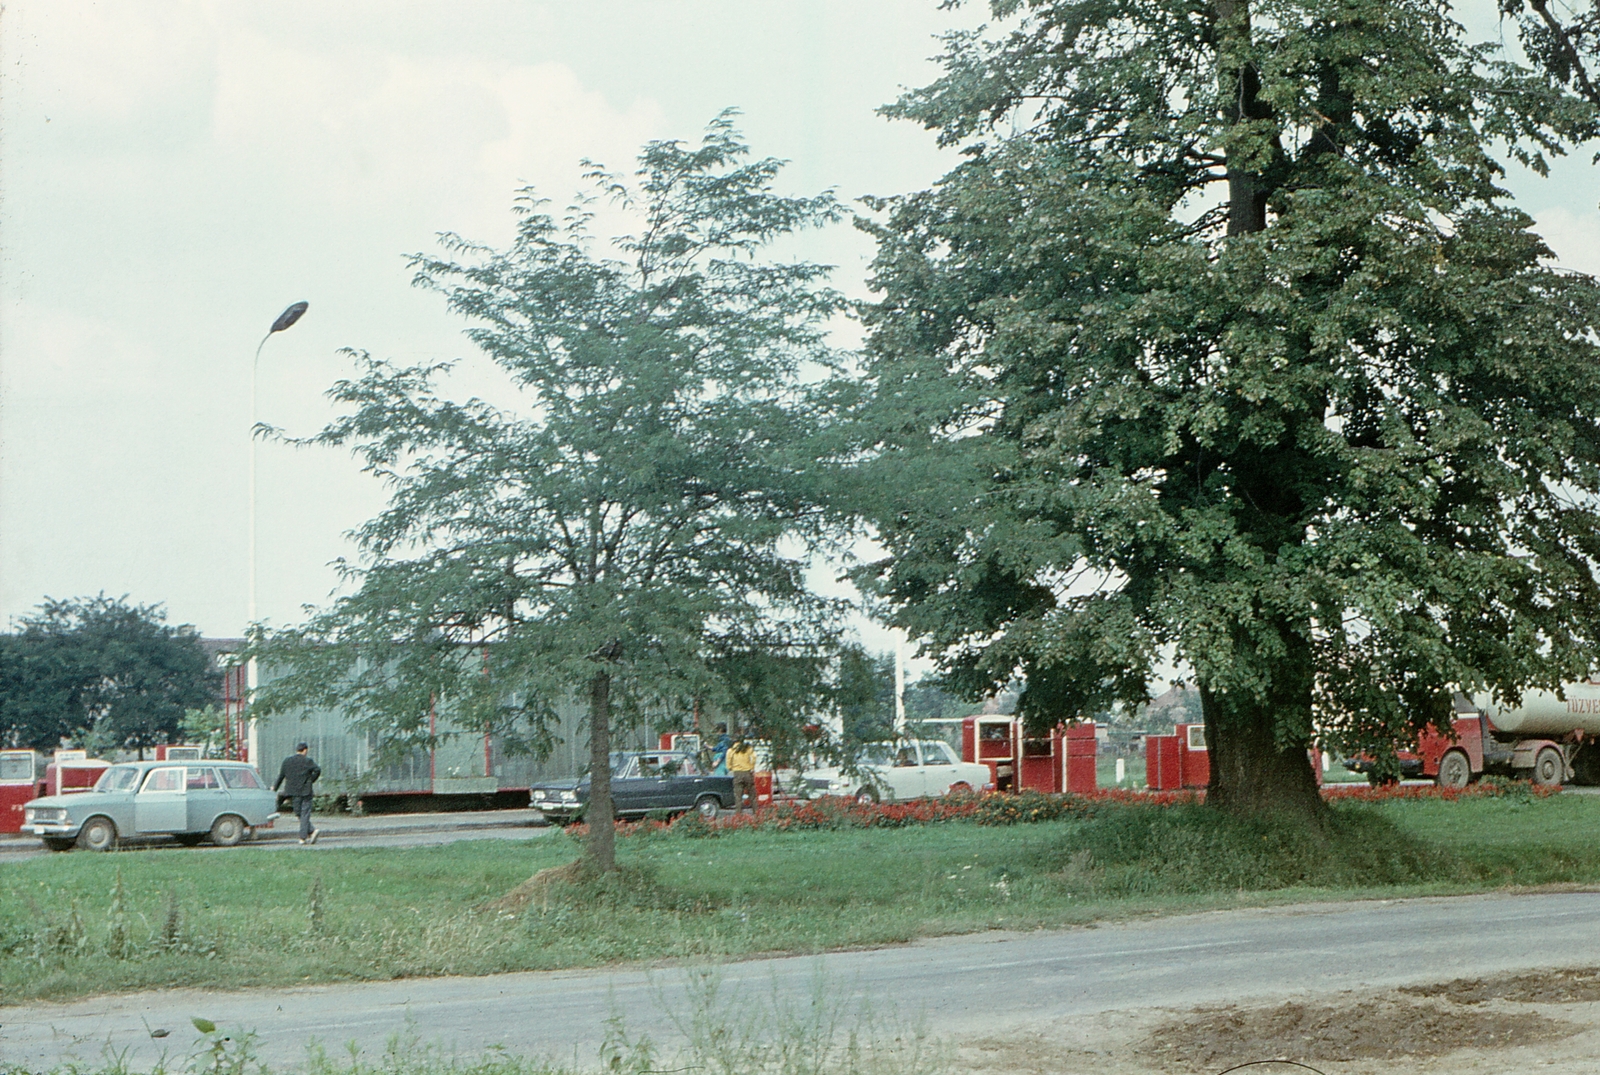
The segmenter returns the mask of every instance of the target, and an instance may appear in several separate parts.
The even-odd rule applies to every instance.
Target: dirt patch
[[[518,914],[536,898],[547,895],[551,886],[559,884],[570,884],[580,880],[583,874],[584,861],[580,859],[568,864],[542,869],[509,891],[503,896],[480,905],[479,911]]]
[[[1495,1000],[1527,1004],[1561,1004],[1590,1003],[1600,1001],[1600,968],[1558,970],[1489,979],[1457,979],[1447,983],[1402,988],[1400,992],[1420,997],[1443,999],[1460,1005],[1475,1005]]]
[[[1270,1058],[1305,1062],[1434,1057],[1460,1049],[1507,1048],[1557,1040],[1577,1032],[1579,1027],[1531,1013],[1472,1012],[1470,1019],[1452,1005],[1440,1005],[1391,994],[1351,1003],[1290,1002],[1263,1009],[1208,1008],[1156,1030],[1147,1040],[1148,1055],[1170,1069],[1216,1068]]]

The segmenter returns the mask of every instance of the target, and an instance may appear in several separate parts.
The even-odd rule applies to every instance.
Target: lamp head
[[[293,304],[283,311],[274,322],[270,330],[269,334],[283,331],[295,324],[308,309],[308,302],[301,301]]]

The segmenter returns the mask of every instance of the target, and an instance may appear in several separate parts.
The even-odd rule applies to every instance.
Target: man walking
[[[733,793],[737,811],[743,813],[747,795],[753,814],[756,806],[756,795],[754,779],[755,761],[755,748],[741,732],[727,751],[725,758],[727,768],[732,777]]]
[[[311,827],[313,786],[321,774],[321,770],[308,754],[309,745],[303,742],[298,744],[294,754],[284,759],[281,765],[279,774],[273,786],[275,792],[282,786],[282,793],[291,799],[294,811],[300,821],[300,844],[315,844],[320,831]]]

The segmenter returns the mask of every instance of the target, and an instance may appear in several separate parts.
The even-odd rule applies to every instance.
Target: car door
[[[228,808],[228,794],[213,767],[191,765],[186,768],[187,822],[185,832],[204,832],[209,830],[215,818]]]
[[[913,741],[900,741],[894,744],[894,749],[889,759],[889,766],[884,771],[884,777],[890,788],[893,800],[903,800],[921,797],[925,792],[925,783],[917,744]]]
[[[636,756],[629,759],[612,774],[611,787],[614,812],[618,815],[641,812],[646,808],[639,805],[646,797],[654,781],[645,775],[642,757]]]
[[[675,754],[662,760],[658,807],[673,811],[682,811],[692,808],[700,794],[709,787],[707,778],[700,773],[696,759],[690,754]]]
[[[186,769],[182,766],[164,766],[151,769],[146,775],[139,791],[135,797],[134,818],[137,834],[187,832],[187,792]]]
[[[935,741],[920,741],[919,745],[921,752],[924,783],[924,794],[928,796],[940,796],[946,794],[950,786],[958,777],[957,760],[947,743]]]

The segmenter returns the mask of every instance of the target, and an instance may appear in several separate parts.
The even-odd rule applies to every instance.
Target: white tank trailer
[[[1563,697],[1552,691],[1532,690],[1524,692],[1520,704],[1513,708],[1502,707],[1487,693],[1473,695],[1473,705],[1487,714],[1498,731],[1523,736],[1542,736],[1558,738],[1580,729],[1586,737],[1600,738],[1600,682],[1589,681],[1563,685]]]

